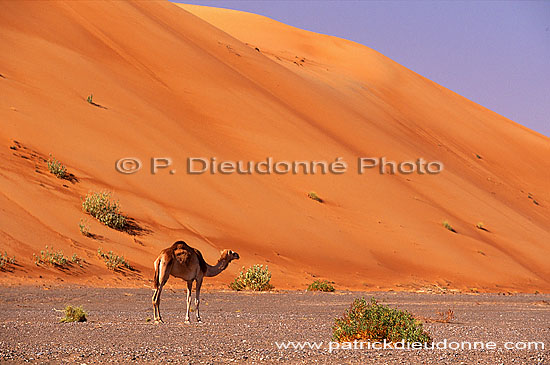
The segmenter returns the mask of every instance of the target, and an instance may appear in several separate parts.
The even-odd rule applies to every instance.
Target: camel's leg
[[[158,289],[155,289],[152,300],[154,308],[154,319],[155,323],[164,323],[161,316],[160,311],[160,299],[162,290],[168,279],[170,274],[171,264],[166,265],[164,261],[161,261],[159,268],[159,285]]]
[[[158,309],[160,296],[162,289],[159,283],[159,287],[155,289],[154,290],[152,298],[152,300],[154,311],[154,321],[156,322],[159,316],[158,313],[159,313]]]
[[[152,300],[154,309],[154,319],[155,323],[160,322],[158,321],[162,322],[162,320],[160,317],[160,312],[159,308],[160,304],[160,296],[162,289],[160,285],[159,288],[154,290],[153,296]]]
[[[196,279],[196,294],[195,303],[197,315],[197,320],[199,323],[203,323],[202,322],[199,309],[200,299],[200,291],[202,283],[202,277]]]
[[[186,310],[186,314],[185,323],[190,323],[190,314],[191,298],[193,281],[192,280],[188,280],[190,281],[187,281],[187,294],[186,303],[187,307]]]
[[[152,298],[152,302],[154,311],[153,320],[156,321],[157,319],[157,311],[156,300],[158,289],[154,289],[153,295]]]

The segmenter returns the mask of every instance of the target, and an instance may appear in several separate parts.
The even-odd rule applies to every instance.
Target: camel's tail
[[[154,284],[154,289],[158,289],[160,285],[159,278],[159,268],[161,260],[160,257],[155,260],[154,265],[155,272],[154,275],[154,281],[153,286]]]

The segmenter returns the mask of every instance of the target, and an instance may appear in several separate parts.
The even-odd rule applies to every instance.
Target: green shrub
[[[318,196],[315,192],[309,192],[308,195],[309,198],[316,201],[323,204],[324,200]]]
[[[76,264],[82,267],[82,259],[77,256],[75,252],[70,260],[64,256],[62,249],[56,252],[52,246],[51,250],[48,246],[45,246],[45,250],[40,251],[40,255],[33,254],[34,261],[37,266],[41,264],[48,264],[48,265],[61,267],[69,265],[72,263]]]
[[[111,228],[121,230],[127,225],[127,219],[121,212],[120,206],[118,201],[111,201],[111,194],[108,192],[103,192],[99,193],[95,192],[87,194],[82,203],[83,210],[88,213],[102,223]]]
[[[403,340],[410,343],[415,342],[427,343],[432,341],[429,334],[423,330],[422,323],[414,318],[412,314],[407,311],[390,308],[389,306],[379,304],[373,297],[369,303],[365,298],[358,298],[344,314],[342,318],[337,318],[333,327],[333,341],[344,342],[358,340],[381,341],[386,340],[390,342],[397,342]]]
[[[445,228],[450,231],[456,233],[456,231],[451,225],[448,221],[443,221],[442,223]]]
[[[76,253],[75,252],[71,258],[71,263],[73,263],[79,265],[81,268],[82,266],[82,261],[83,261],[82,259],[78,257]]]
[[[0,255],[0,270],[4,270],[8,268],[11,265],[15,264],[15,256],[11,257],[12,258],[8,257],[7,252],[4,252],[4,254]]]
[[[325,280],[316,280],[311,284],[310,284],[307,290],[311,291],[334,292],[335,290],[333,286],[329,281]]]
[[[93,99],[93,94],[90,94],[87,98],[87,102],[91,104],[94,104]]]
[[[60,322],[64,323],[71,322],[86,322],[87,320],[86,315],[88,314],[83,310],[82,306],[77,307],[73,307],[69,305],[68,304],[65,308],[64,313],[65,311],[65,316],[60,319]]]
[[[247,270],[243,267],[239,275],[233,282],[229,284],[229,287],[234,290],[240,291],[241,290],[264,291],[272,289],[273,287],[270,283],[271,278],[271,274],[268,269],[267,265],[263,269],[263,265],[259,265],[255,264],[247,269]]]
[[[45,250],[40,251],[40,256],[33,254],[34,261],[37,266],[41,264],[48,264],[54,266],[61,266],[59,267],[65,266],[68,262],[67,258],[63,254],[62,250],[55,252],[52,246],[51,250],[45,245]]]
[[[50,154],[50,158],[47,162],[48,170],[57,177],[61,179],[63,179],[68,176],[67,175],[67,170],[65,166],[63,164]]]
[[[481,230],[485,230],[484,224],[482,222],[478,222],[476,225],[476,229],[477,228]]]
[[[89,225],[87,219],[80,219],[79,226],[79,227],[81,234],[87,237],[90,237],[91,235],[89,231]]]
[[[119,256],[113,253],[113,251],[109,251],[108,253],[102,252],[101,248],[98,248],[98,256],[103,259],[108,269],[115,271],[123,268],[132,269],[131,265],[125,260],[124,256]]]

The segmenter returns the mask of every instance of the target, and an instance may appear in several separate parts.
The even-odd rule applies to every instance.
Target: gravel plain
[[[201,315],[204,323],[198,324],[192,312],[192,324],[185,324],[185,290],[165,289],[162,296],[161,310],[166,323],[157,325],[152,322],[151,290],[73,287],[1,287],[0,292],[0,362],[72,363],[85,364],[104,362],[175,363],[300,363],[473,364],[550,364],[550,295],[448,294],[423,294],[394,292],[376,293],[343,292],[329,293],[287,292],[253,293],[214,291],[202,293]],[[449,323],[424,323],[435,341],[494,341],[498,348],[494,350],[382,350],[354,349],[329,351],[331,328],[336,317],[341,315],[354,299],[361,296],[377,298],[381,303],[408,310],[419,317],[436,318],[436,312],[454,311],[456,318]],[[60,311],[67,304],[82,305],[88,313],[88,322],[59,324]],[[320,349],[279,349],[276,344],[289,341],[323,342]],[[544,343],[545,349],[508,350],[503,347],[507,341],[524,343],[537,341]]]

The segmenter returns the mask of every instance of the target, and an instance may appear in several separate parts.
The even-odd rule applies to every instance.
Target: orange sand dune
[[[150,286],[153,262],[160,250],[180,238],[201,250],[208,262],[215,262],[220,249],[230,248],[240,253],[241,260],[204,284],[211,287],[224,287],[238,272],[242,265],[268,264],[277,288],[303,288],[316,277],[334,281],[337,288],[415,290],[435,286],[449,289],[491,291],[550,291],[550,140],[472,102],[428,80],[365,46],[341,39],[300,30],[260,16],[233,11],[160,2],[13,2],[4,2],[0,14],[0,156],[4,162],[0,171],[0,250],[16,256],[17,266],[10,272],[0,272],[0,283],[75,283],[104,286]],[[215,157],[220,160],[262,161],[270,155],[276,160],[345,160],[350,166],[345,174],[288,175],[186,174],[186,157]],[[81,198],[89,191],[111,190],[126,214],[144,230],[135,235],[113,230],[88,217],[94,238],[82,236],[77,225],[82,217]],[[357,157],[382,157],[397,161],[423,159],[444,162],[445,169],[439,175],[357,173]],[[84,258],[87,263],[64,270],[35,266],[32,256],[47,245]],[[96,254],[98,247],[126,255],[136,272],[110,273]],[[48,172],[44,161],[50,153],[67,165],[78,181],[60,180]],[[124,176],[114,169],[116,159],[135,156],[143,161],[143,170]],[[153,157],[171,157],[174,165],[151,175],[149,161]],[[326,200],[322,205],[306,196],[311,190]],[[441,224],[448,220],[458,233],[449,232]],[[100,108],[85,102],[91,92]],[[488,231],[475,228],[482,221]]]

